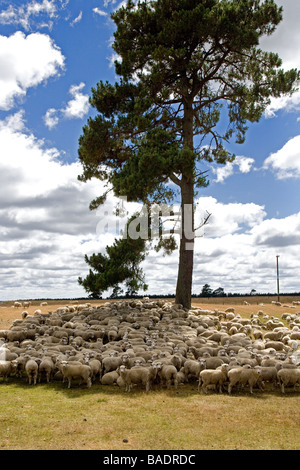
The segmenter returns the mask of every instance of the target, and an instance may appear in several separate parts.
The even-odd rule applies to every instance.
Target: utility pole
[[[279,255],[276,256],[277,264],[277,292],[278,302],[280,301],[279,286],[279,266],[278,261]]]

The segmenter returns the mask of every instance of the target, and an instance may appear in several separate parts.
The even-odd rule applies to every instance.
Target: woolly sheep
[[[160,381],[160,382],[164,387],[164,385],[169,389],[173,384],[176,390],[178,386],[177,371],[176,367],[172,365],[166,364],[157,363],[156,365],[158,370],[158,374]]]
[[[204,393],[207,393],[208,386],[213,385],[219,389],[219,393],[222,393],[223,386],[227,379],[228,367],[227,363],[216,369],[206,369],[200,372],[199,376],[198,391],[199,393],[201,385]]]
[[[55,365],[53,361],[50,357],[43,357],[39,365],[38,374],[38,381],[41,382],[42,375],[45,375],[47,383],[50,383],[52,375],[54,374],[55,369]]]
[[[150,391],[151,384],[156,374],[156,365],[154,365],[150,368],[144,367],[136,367],[131,369],[127,369],[124,365],[120,365],[119,371],[120,375],[124,382],[125,386],[125,391],[130,392],[132,388],[133,384],[142,384],[145,388],[146,392]]]
[[[25,366],[25,371],[27,375],[29,386],[33,382],[34,385],[36,385],[38,376],[38,362],[37,364],[36,360],[32,359],[29,358],[26,363]]]
[[[3,381],[7,381],[8,377],[9,377],[12,370],[12,366],[11,361],[6,361],[0,361],[0,377],[3,377]]]
[[[293,386],[295,391],[295,387],[300,384],[300,370],[299,368],[293,369],[288,369],[284,368],[280,370],[279,370],[277,374],[278,380],[279,380],[279,384],[281,387],[281,392],[285,394],[285,387],[289,386]]]
[[[88,365],[80,364],[75,364],[69,363],[66,361],[61,361],[61,370],[63,377],[63,378],[68,380],[68,388],[71,388],[71,383],[72,379],[79,379],[81,384],[82,379],[86,384],[89,389],[90,388],[92,384],[91,379],[91,369]]]
[[[260,369],[254,369],[248,366],[234,368],[228,371],[228,377],[229,381],[228,388],[228,393],[231,394],[232,388],[237,385],[245,386],[243,385],[249,385],[250,390],[250,394],[253,394],[253,389],[254,385],[258,382],[260,375]]]
[[[120,377],[118,372],[116,371],[112,371],[103,375],[101,379],[101,384],[104,385],[116,385],[119,378]]]

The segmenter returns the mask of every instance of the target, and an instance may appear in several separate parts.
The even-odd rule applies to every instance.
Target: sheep
[[[206,369],[200,372],[199,376],[198,391],[199,393],[201,385],[206,395],[208,386],[213,385],[219,388],[219,393],[222,393],[223,386],[227,379],[228,368],[228,364],[224,364],[216,369]]]
[[[188,381],[191,379],[198,379],[200,371],[204,369],[205,369],[205,361],[200,359],[200,360],[187,359],[184,364],[183,368],[184,368],[185,375]]]
[[[277,372],[278,372],[276,367],[266,367],[256,366],[256,368],[260,371],[260,375],[259,380],[260,388],[263,392],[265,382],[267,382],[271,384],[271,390],[274,390],[274,388],[277,384]]]
[[[25,370],[25,366],[27,359],[23,356],[21,355],[16,359],[12,361],[11,362],[13,371],[15,371],[15,376],[18,377],[22,377]]]
[[[89,366],[91,369],[91,379],[93,383],[95,381],[98,376],[100,381],[101,377],[102,367],[101,361],[95,358],[91,358],[89,359],[87,358],[85,362],[86,365],[90,365]]]
[[[6,361],[0,361],[0,377],[3,377],[3,381],[7,381],[7,380],[10,375],[12,370],[12,366],[11,361]]]
[[[39,365],[38,376],[38,380],[40,384],[43,373],[44,375],[45,373],[47,383],[50,383],[51,379],[55,369],[55,365],[53,361],[50,357],[44,357],[41,361]]]
[[[154,365],[150,368],[146,367],[135,367],[131,369],[127,369],[125,365],[120,365],[119,370],[120,376],[123,380],[125,385],[125,391],[130,392],[132,388],[133,384],[141,384],[145,386],[146,393],[150,390],[151,384],[156,374],[156,365]]]
[[[246,366],[234,368],[228,371],[228,377],[229,381],[228,388],[228,393],[231,394],[233,387],[237,385],[244,385],[248,384],[250,388],[250,394],[253,394],[253,388],[257,383],[259,379],[260,375],[260,370],[251,368],[251,367],[246,365]]]
[[[163,386],[166,385],[167,389],[171,389],[170,388],[173,383],[175,390],[178,386],[177,371],[176,367],[174,365],[158,363],[156,364],[158,371],[158,377],[159,375],[160,382]]]
[[[288,369],[284,368],[280,370],[279,370],[277,374],[278,380],[281,387],[281,391],[284,395],[285,391],[285,387],[288,386],[294,386],[294,391],[296,386],[296,385],[300,385],[300,370],[299,368],[293,369]]]
[[[38,364],[36,360],[28,358],[28,359],[25,365],[25,371],[27,375],[29,386],[33,382],[34,385],[36,385],[38,376]]]
[[[103,376],[101,379],[101,384],[104,385],[116,385],[119,378],[120,377],[118,372],[116,371],[112,371],[103,375]]]
[[[14,308],[17,308],[22,307],[22,303],[20,302],[15,301],[13,305]]]
[[[119,356],[107,356],[109,357],[104,357],[102,360],[102,370],[101,375],[106,373],[110,371],[117,370],[118,368],[122,363],[123,362],[121,357]]]
[[[69,363],[66,361],[61,361],[61,371],[63,376],[63,380],[67,379],[68,381],[68,389],[72,388],[71,387],[71,383],[72,379],[80,378],[80,384],[82,379],[86,384],[89,389],[92,386],[91,377],[92,374],[91,369],[88,365],[82,364],[75,364]]]
[[[222,358],[220,357],[207,357],[203,358],[203,364],[205,365],[206,369],[216,369],[224,364],[224,362]]]

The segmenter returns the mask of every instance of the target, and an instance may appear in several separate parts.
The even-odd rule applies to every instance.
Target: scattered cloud
[[[8,37],[4,36],[0,36],[0,109],[5,110],[10,110],[15,105],[15,101],[24,98],[28,88],[36,86],[44,82],[51,77],[56,76],[64,69],[65,58],[58,47],[48,35],[37,33],[26,35],[20,31],[19,31]]]
[[[12,4],[5,10],[0,11],[0,24],[11,24],[18,25],[22,27],[27,31],[31,29],[34,22],[37,18],[43,16],[39,23],[39,27],[44,27],[46,26],[51,29],[52,25],[52,19],[56,17],[57,11],[57,7],[54,0],[44,0],[41,2],[34,0],[33,1],[25,3],[22,5],[16,6]],[[51,19],[49,22],[49,18]]]
[[[218,183],[223,183],[226,179],[234,174],[236,167],[240,173],[249,173],[251,170],[255,161],[251,158],[243,156],[237,156],[233,162],[227,162],[224,166],[220,166],[212,168],[213,173],[217,176],[214,181]]]
[[[58,110],[54,108],[49,108],[43,118],[46,126],[50,129],[56,127],[60,119],[60,118],[71,119],[82,119],[87,113],[89,109],[89,95],[81,93],[85,85],[82,81],[79,85],[72,85],[69,90],[70,94],[73,98],[67,102],[66,106]]]
[[[73,99],[68,102],[66,108],[62,110],[64,116],[68,119],[77,118],[81,118],[88,112],[89,106],[89,97],[87,94],[83,94],[82,91],[85,85],[82,81],[79,85],[71,85],[69,92],[73,98]]]
[[[104,11],[97,7],[95,7],[94,9],[93,7],[93,12],[100,16],[107,16],[108,14],[108,13]]]
[[[296,178],[300,178],[300,135],[299,135],[289,140],[281,149],[276,152],[271,154],[264,162],[263,167],[265,169],[270,169],[274,171],[278,179]]]
[[[70,23],[71,25],[72,26],[73,26],[78,23],[82,20],[83,14],[81,10],[80,12],[76,18]]]
[[[50,129],[55,128],[59,121],[59,118],[57,114],[57,110],[53,108],[49,108],[51,109],[48,109],[44,117],[43,118],[46,126]]]

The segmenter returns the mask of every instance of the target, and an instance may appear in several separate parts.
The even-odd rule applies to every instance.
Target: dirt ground
[[[276,305],[271,302],[277,301],[277,297],[255,296],[243,298],[244,297],[222,298],[212,298],[208,299],[204,298],[192,298],[192,306],[207,310],[216,310],[223,311],[230,307],[234,307],[236,315],[238,313],[243,317],[249,317],[251,313],[256,313],[260,310],[267,314],[281,318],[282,313],[288,312],[293,313],[300,312],[300,305],[294,306],[292,302],[300,300],[300,297],[294,297],[288,296],[281,299],[281,306]],[[21,307],[15,308],[12,301],[0,302],[0,329],[8,329],[14,320],[20,319],[24,310],[26,310],[32,316],[35,310],[40,309],[42,313],[47,313],[50,311],[54,311],[59,307],[67,305],[72,305],[89,302],[92,305],[100,305],[106,302],[115,302],[115,300],[108,299],[100,300],[83,300],[77,301],[58,299],[60,300],[47,300],[47,305],[41,305],[41,300],[32,302],[31,306],[26,308]],[[169,301],[174,302],[174,299],[164,299]],[[245,300],[250,305],[244,305]]]

